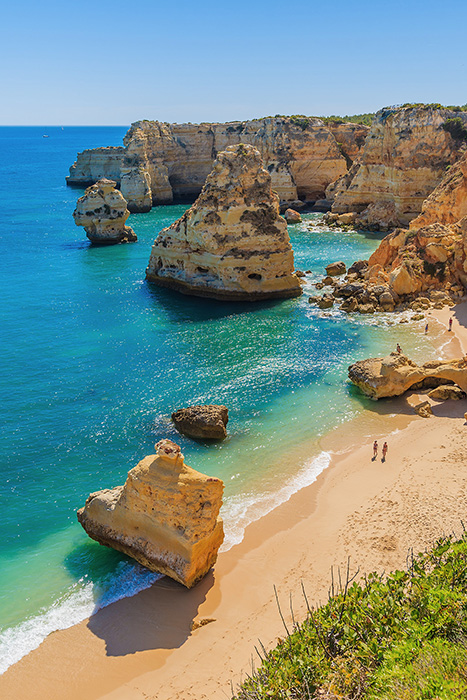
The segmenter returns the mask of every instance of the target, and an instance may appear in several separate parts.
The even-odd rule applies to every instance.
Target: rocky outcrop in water
[[[348,375],[351,381],[367,396],[376,399],[401,395],[410,389],[414,389],[426,380],[431,379],[439,380],[439,384],[452,382],[460,387],[464,392],[467,388],[467,358],[446,361],[431,361],[419,366],[404,355],[393,351],[389,356],[382,358],[372,358],[356,362],[348,368]]]
[[[219,479],[201,474],[185,464],[179,446],[169,440],[163,440],[156,444],[157,454],[145,457],[137,466],[131,469],[124,485],[96,492],[89,496],[84,507],[77,512],[78,520],[91,538],[102,544],[125,553],[149,569],[169,576],[189,588],[195,585],[213,566],[217,558],[217,552],[223,540],[223,525],[218,513],[222,504],[223,482]]]
[[[467,124],[467,114],[428,106],[384,109],[378,112],[367,137],[361,155],[358,160],[341,179],[331,184],[326,193],[327,198],[333,199],[332,212],[337,214],[352,213],[356,215],[355,225],[362,228],[388,230],[397,226],[405,226],[421,212],[423,203],[445,176],[447,167],[452,166],[461,155],[461,144],[443,129],[443,125],[449,118],[458,117]]]
[[[78,199],[73,216],[77,226],[83,226],[90,241],[97,245],[108,245],[136,241],[137,237],[132,228],[124,225],[130,214],[125,200],[120,192],[115,189],[116,182],[106,179],[101,179],[94,185],[87,188],[84,195]]]
[[[270,173],[263,166],[259,152],[253,146],[240,144],[220,153],[199,197],[189,210],[174,224],[160,232],[153,246],[146,274],[148,281],[196,296],[206,296],[222,300],[255,300],[293,297],[302,294],[299,280],[294,271],[293,254],[285,220],[279,214],[279,198],[272,190]]]
[[[224,439],[227,435],[226,427],[228,422],[228,410],[226,406],[220,405],[197,405],[180,409],[174,412],[171,417],[176,429],[181,433],[195,439],[211,439],[220,440]]]
[[[171,124],[146,120],[135,122],[125,136],[123,149],[90,149],[78,154],[76,162],[71,166],[67,182],[71,185],[87,185],[105,175],[121,183],[122,192],[132,212],[148,211],[153,204],[166,203],[181,199],[192,201],[200,192],[218,154],[229,146],[241,143],[251,144],[258,149],[270,174],[273,188],[282,200],[290,202],[298,199],[315,201],[323,198],[326,187],[346,172],[348,167],[360,153],[368,127],[355,124],[325,124],[318,118],[269,117],[243,122],[189,124]]]

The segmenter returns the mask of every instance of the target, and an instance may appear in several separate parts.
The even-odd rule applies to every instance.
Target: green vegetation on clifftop
[[[293,631],[280,641],[277,647],[265,655],[261,666],[239,689],[235,700],[312,700],[358,700],[459,700],[467,696],[467,537],[465,533],[459,541],[449,537],[441,538],[429,552],[413,558],[407,571],[395,571],[385,579],[373,573],[360,584],[348,582],[320,608],[310,610],[304,623],[295,623]]]

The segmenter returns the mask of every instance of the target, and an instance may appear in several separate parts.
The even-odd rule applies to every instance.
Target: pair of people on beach
[[[388,445],[386,441],[385,441],[382,448],[382,457],[381,461],[384,462],[386,461],[386,457],[388,450]],[[377,457],[378,451],[378,442],[375,440],[373,444],[373,460],[371,461],[375,461]]]

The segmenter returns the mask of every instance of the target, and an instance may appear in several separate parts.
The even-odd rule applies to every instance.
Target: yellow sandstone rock
[[[437,222],[447,225],[454,223],[467,216],[467,153],[460,160],[449,168],[443,179],[423,203],[421,214],[410,223],[410,228],[417,229]]]
[[[259,151],[251,145],[240,144],[220,153],[200,195],[193,205],[178,221],[160,232],[153,246],[146,274],[149,281],[189,294],[211,297],[222,300],[251,300],[294,297],[303,293],[294,269],[293,254],[285,220],[279,214],[279,198],[272,190],[270,173],[263,167]]]
[[[340,181],[333,183],[326,192],[326,197],[335,199],[331,211],[340,214],[348,212],[358,212],[357,225],[384,230],[398,226],[405,226],[420,213],[424,201],[441,181],[446,173],[446,167],[455,163],[460,154],[460,145],[441,127],[446,120],[459,114],[446,109],[423,106],[384,109],[377,113],[365,142],[362,154]],[[463,120],[467,122],[467,115],[460,113]]]
[[[372,358],[356,362],[348,368],[348,375],[351,381],[360,388],[363,393],[375,399],[401,395],[411,388],[427,379],[446,380],[458,385],[463,391],[467,391],[467,358],[438,361],[431,361],[419,366],[404,355],[393,351],[389,356],[382,358]]]
[[[108,179],[101,179],[94,185],[87,188],[84,195],[78,199],[73,216],[77,226],[83,226],[90,241],[98,245],[105,245],[136,241],[137,237],[132,228],[124,225],[130,214],[127,204],[120,191],[115,189],[116,182]]]
[[[101,177],[101,170],[112,171],[115,180],[121,183],[122,193],[127,200],[130,211],[148,211],[153,204],[170,202],[174,199],[196,198],[200,192],[218,154],[229,146],[244,143],[252,145],[258,149],[270,174],[273,187],[282,201],[322,199],[327,186],[346,172],[348,167],[361,151],[369,127],[350,123],[325,125],[319,118],[269,117],[243,122],[189,124],[171,124],[146,120],[134,122],[124,139],[124,148],[118,151],[103,148],[85,151],[78,154],[76,162],[71,166],[67,182],[71,185],[89,184]]]
[[[151,570],[165,574],[190,588],[208,572],[217,559],[217,552],[224,538],[222,521],[219,517],[219,511],[222,504],[223,482],[219,479],[201,474],[185,464],[179,446],[169,440],[163,440],[156,444],[157,454],[145,457],[137,466],[131,469],[124,485],[94,493],[89,496],[84,507],[77,512],[78,519],[90,537],[102,544],[123,552]]]

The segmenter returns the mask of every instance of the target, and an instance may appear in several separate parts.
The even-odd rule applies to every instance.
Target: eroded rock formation
[[[227,435],[226,427],[228,422],[228,410],[226,406],[220,405],[197,405],[180,409],[174,412],[171,417],[174,424],[179,432],[196,439],[212,439],[219,440],[224,439]]]
[[[440,384],[451,382],[459,386],[463,391],[467,391],[467,358],[453,360],[431,361],[419,366],[404,355],[393,351],[389,356],[382,358],[372,358],[356,362],[348,368],[348,375],[351,381],[360,388],[363,393],[372,398],[377,399],[385,397],[399,396],[428,379],[440,380]]]
[[[105,245],[136,241],[137,237],[132,228],[124,225],[130,214],[127,204],[120,191],[116,190],[116,182],[108,179],[101,179],[95,184],[87,188],[84,195],[78,199],[73,215],[76,225],[83,226],[90,241],[97,245]]]
[[[294,297],[302,294],[298,278],[294,273],[293,254],[285,221],[279,214],[279,198],[272,190],[270,173],[263,167],[260,154],[253,146],[240,144],[220,153],[199,197],[189,210],[174,224],[160,232],[153,246],[146,274],[148,280],[163,286],[174,288],[184,293],[211,297],[222,300],[251,300]]]
[[[171,124],[146,120],[134,122],[124,139],[124,149],[90,149],[78,154],[76,162],[71,166],[67,182],[71,185],[87,185],[105,175],[121,183],[122,192],[132,212],[148,211],[153,204],[168,203],[175,199],[194,199],[200,192],[218,154],[229,146],[241,143],[251,144],[258,149],[271,176],[272,186],[282,200],[291,202],[298,199],[314,201],[323,198],[326,187],[346,172],[348,167],[360,153],[368,128],[357,124],[325,124],[318,118],[270,117],[244,122],[188,124]]]
[[[332,212],[337,214],[356,213],[356,225],[364,228],[386,230],[399,226],[405,226],[421,212],[423,202],[439,184],[445,175],[447,166],[452,166],[461,155],[461,144],[442,128],[447,119],[458,117],[467,123],[467,114],[454,112],[447,109],[424,106],[383,109],[377,113],[359,159],[341,179],[330,185],[326,192],[328,198],[333,199]]]
[[[185,464],[179,446],[169,440],[163,440],[156,444],[157,454],[145,457],[137,466],[131,469],[124,485],[96,492],[89,496],[84,507],[77,512],[78,520],[91,538],[102,544],[118,550],[133,558],[147,568],[167,575],[190,588],[206,574],[215,563],[218,550],[223,540],[223,525],[218,513],[222,504],[223,482],[219,479],[201,474]]]
[[[410,228],[416,230],[435,223],[447,225],[452,224],[467,216],[467,153],[458,162],[451,166],[440,183],[426,199],[423,203],[421,212],[417,218],[411,221]]]

